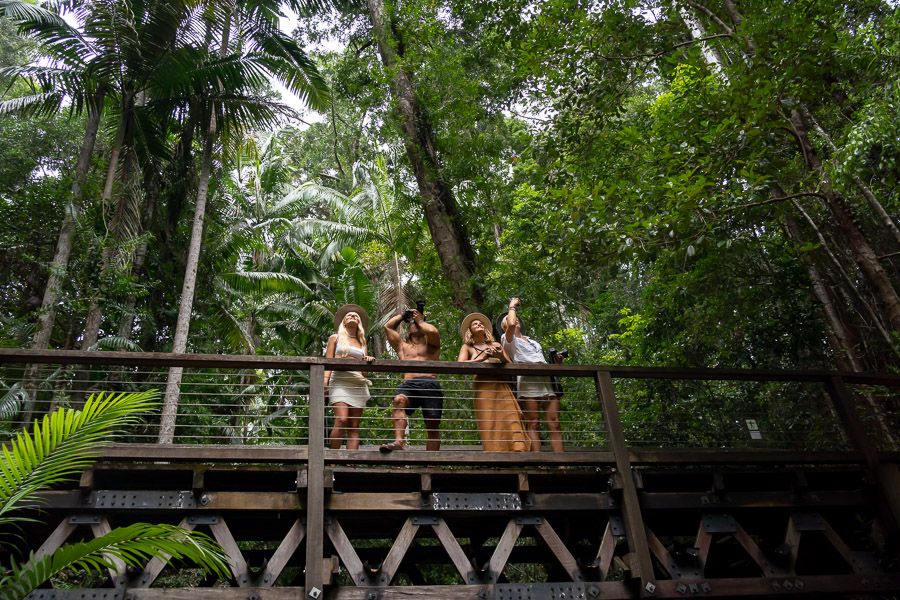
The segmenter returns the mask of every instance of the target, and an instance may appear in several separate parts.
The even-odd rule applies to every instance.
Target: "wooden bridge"
[[[169,367],[184,367],[175,444],[154,444],[158,417],[151,415],[123,441],[105,449],[101,460],[73,484],[49,491],[39,520],[24,531],[28,548],[44,552],[136,521],[177,523],[210,533],[227,550],[232,574],[230,581],[211,580],[188,565],[151,561],[143,570],[117,569],[106,579],[69,579],[33,593],[35,600],[195,600],[273,600],[307,598],[378,600],[421,598],[495,600],[820,595],[884,597],[900,593],[897,523],[900,519],[900,455],[895,440],[900,422],[900,377],[843,373],[634,368],[593,366],[528,366],[378,361],[371,367],[373,401],[364,418],[362,450],[326,450],[326,412],[322,382],[323,370],[360,368],[354,361],[319,358],[0,350],[0,381],[19,381],[37,391],[37,412],[78,401],[90,390],[162,388]],[[552,374],[563,379],[566,453],[484,453],[473,434],[468,380],[474,375]],[[403,371],[437,372],[447,391],[442,451],[416,449],[422,423],[412,420],[413,446],[404,451],[381,455],[375,443],[388,439],[392,377]],[[26,368],[43,364],[37,378]]]

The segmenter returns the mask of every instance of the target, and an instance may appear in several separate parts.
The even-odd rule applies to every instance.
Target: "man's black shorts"
[[[427,419],[440,419],[442,410],[444,396],[441,386],[434,377],[417,377],[404,380],[398,387],[395,395],[405,395],[409,400],[406,410],[408,415],[412,414],[417,408],[421,408],[423,417]]]

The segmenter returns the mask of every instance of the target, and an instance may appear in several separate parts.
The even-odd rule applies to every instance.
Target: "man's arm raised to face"
[[[424,317],[417,311],[413,311],[413,319],[421,330],[425,336],[427,345],[434,348],[440,348],[440,335],[438,329],[433,325],[424,320]]]
[[[388,341],[392,347],[399,355],[402,339],[397,329],[402,321],[402,311],[390,319],[384,326],[385,333]]]

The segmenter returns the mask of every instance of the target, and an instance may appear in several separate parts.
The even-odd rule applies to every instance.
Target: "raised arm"
[[[391,346],[399,355],[401,342],[401,337],[398,331],[399,326],[402,321],[402,312],[400,312],[390,319],[384,326],[385,333],[388,341]]]
[[[415,309],[413,312],[413,319],[422,332],[425,336],[427,345],[439,349],[440,345],[440,335],[438,329],[430,323],[424,320],[424,316]]]
[[[511,363],[515,359],[516,350],[515,347],[515,337],[516,327],[518,319],[517,314],[517,308],[520,303],[520,299],[515,297],[510,300],[508,308],[508,312],[505,318],[507,325],[506,329],[501,338],[503,349],[506,354],[505,358]]]

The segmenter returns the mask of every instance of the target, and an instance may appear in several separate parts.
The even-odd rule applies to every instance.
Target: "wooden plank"
[[[361,560],[353,547],[351,542],[339,522],[336,518],[331,518],[326,527],[327,534],[331,542],[341,559],[355,585],[365,585],[371,583],[369,577]]]
[[[327,464],[380,465],[480,465],[494,467],[509,467],[566,466],[581,465],[590,466],[615,464],[613,454],[602,450],[592,451],[555,453],[551,452],[534,453],[512,452],[486,452],[472,447],[465,449],[432,451],[418,450],[408,450],[386,454],[379,452],[376,447],[357,450],[326,450],[325,459]]]
[[[695,539],[694,546],[697,552],[697,559],[701,573],[705,573],[705,570],[713,539],[712,534],[708,532],[701,519],[696,537]]]
[[[126,569],[126,564],[120,558],[113,556],[109,556],[110,562],[115,566],[108,569],[110,574],[111,579],[116,589],[124,588],[126,583],[125,579]],[[100,538],[110,533],[112,529],[107,518],[101,515],[99,523],[91,525],[91,529],[95,538]]]
[[[310,383],[308,428],[309,434],[308,463],[308,479],[306,511],[306,521],[307,533],[305,570],[305,589],[314,594],[316,590],[322,591],[324,587],[323,559],[324,555],[324,473],[325,418],[324,370],[321,365],[311,365],[309,376]]]
[[[412,517],[408,517],[405,522],[381,566],[380,571],[375,580],[378,585],[386,586],[390,584],[394,577],[399,567],[419,529],[419,525],[413,524]]]
[[[444,585],[398,586],[385,588],[363,587],[342,587],[329,592],[329,600],[370,600],[374,598],[381,600],[482,600],[500,597],[496,591],[497,586],[490,584],[486,585]],[[623,582],[591,582],[588,589],[595,591],[586,597],[607,600],[626,600],[635,597]],[[523,598],[539,598],[533,592],[528,595],[522,595]],[[507,590],[503,597],[515,597]]]
[[[131,583],[132,587],[143,588],[150,587],[164,569],[171,555],[165,554],[165,559],[155,557],[149,561],[140,575]],[[186,517],[179,523],[179,527],[191,531],[195,528],[194,524],[188,522],[188,518]]]
[[[297,600],[307,598],[302,587],[244,588],[213,587],[207,588],[191,587],[193,588],[165,588],[129,589],[127,593],[128,600],[246,600],[250,597],[254,597],[260,600]],[[91,598],[90,593],[84,598]]]
[[[273,586],[277,579],[297,549],[304,538],[305,534],[305,528],[301,518],[297,517],[289,530],[268,562],[259,580],[260,585],[267,587]]]
[[[68,516],[66,516],[42,544],[35,553],[35,558],[39,559],[54,552],[66,541],[77,526],[71,522]]]
[[[676,580],[683,579],[683,574],[679,566],[665,547],[649,527],[647,530],[648,545],[651,552],[667,572],[670,578]]]
[[[609,573],[616,547],[616,537],[612,534],[612,525],[608,522],[604,530],[600,545],[598,549],[594,564],[599,570],[602,580],[606,579]]]
[[[766,557],[759,547],[752,538],[743,528],[740,524],[737,524],[737,531],[732,534],[760,569],[763,576],[771,577],[776,576],[786,576],[788,571],[775,566]]]
[[[852,596],[870,597],[879,592],[895,592],[900,589],[900,574],[886,574],[878,577],[855,575],[798,576],[766,578],[757,577],[747,578],[730,578],[699,580],[684,580],[680,581],[660,580],[654,597],[661,598],[679,598],[692,597],[692,594],[679,591],[677,586],[695,584],[700,591],[696,597],[709,598],[726,598],[743,596],[755,598],[790,597],[809,597],[813,598],[834,597],[846,598]],[[708,591],[702,591],[702,585],[708,586]]]
[[[554,529],[546,519],[541,519],[541,522],[535,526],[536,529],[568,575],[572,581],[577,582],[584,581],[584,576],[574,557],[565,545]]]
[[[100,460],[125,460],[137,462],[175,461],[186,462],[224,462],[301,463],[307,460],[307,446],[241,446],[225,444],[220,445],[164,444],[121,443],[104,446],[100,453]]]
[[[784,544],[788,550],[788,572],[795,575],[801,536],[801,531],[797,528],[792,515],[788,520],[785,536]]]
[[[440,542],[450,558],[465,583],[472,584],[476,582],[476,578],[472,564],[462,549],[457,539],[452,533],[444,520],[439,517],[437,523],[432,527]]]
[[[640,592],[641,596],[651,593],[656,584],[639,501],[625,444],[621,421],[615,398],[614,386],[609,372],[598,371],[595,380],[598,398],[602,408],[607,428],[608,442],[616,457],[616,465],[622,481],[623,506],[621,508],[630,552],[634,559],[632,563],[633,575],[641,579]]]
[[[238,587],[248,587],[250,584],[250,576],[248,566],[238,545],[224,519],[220,515],[217,522],[209,525],[211,531],[215,539],[222,547],[229,559],[229,566],[236,580]]]
[[[863,464],[864,458],[862,454],[856,451],[826,452],[811,452],[758,449],[743,450],[718,448],[714,449],[628,449],[630,463],[635,466],[676,465],[700,465],[704,464],[715,465],[723,464],[744,465],[773,464],[771,465]]]
[[[520,535],[523,526],[517,523],[517,519],[513,518],[509,520],[505,530],[497,544],[488,565],[487,574],[487,580],[491,583],[497,582],[505,567],[514,546]]]

